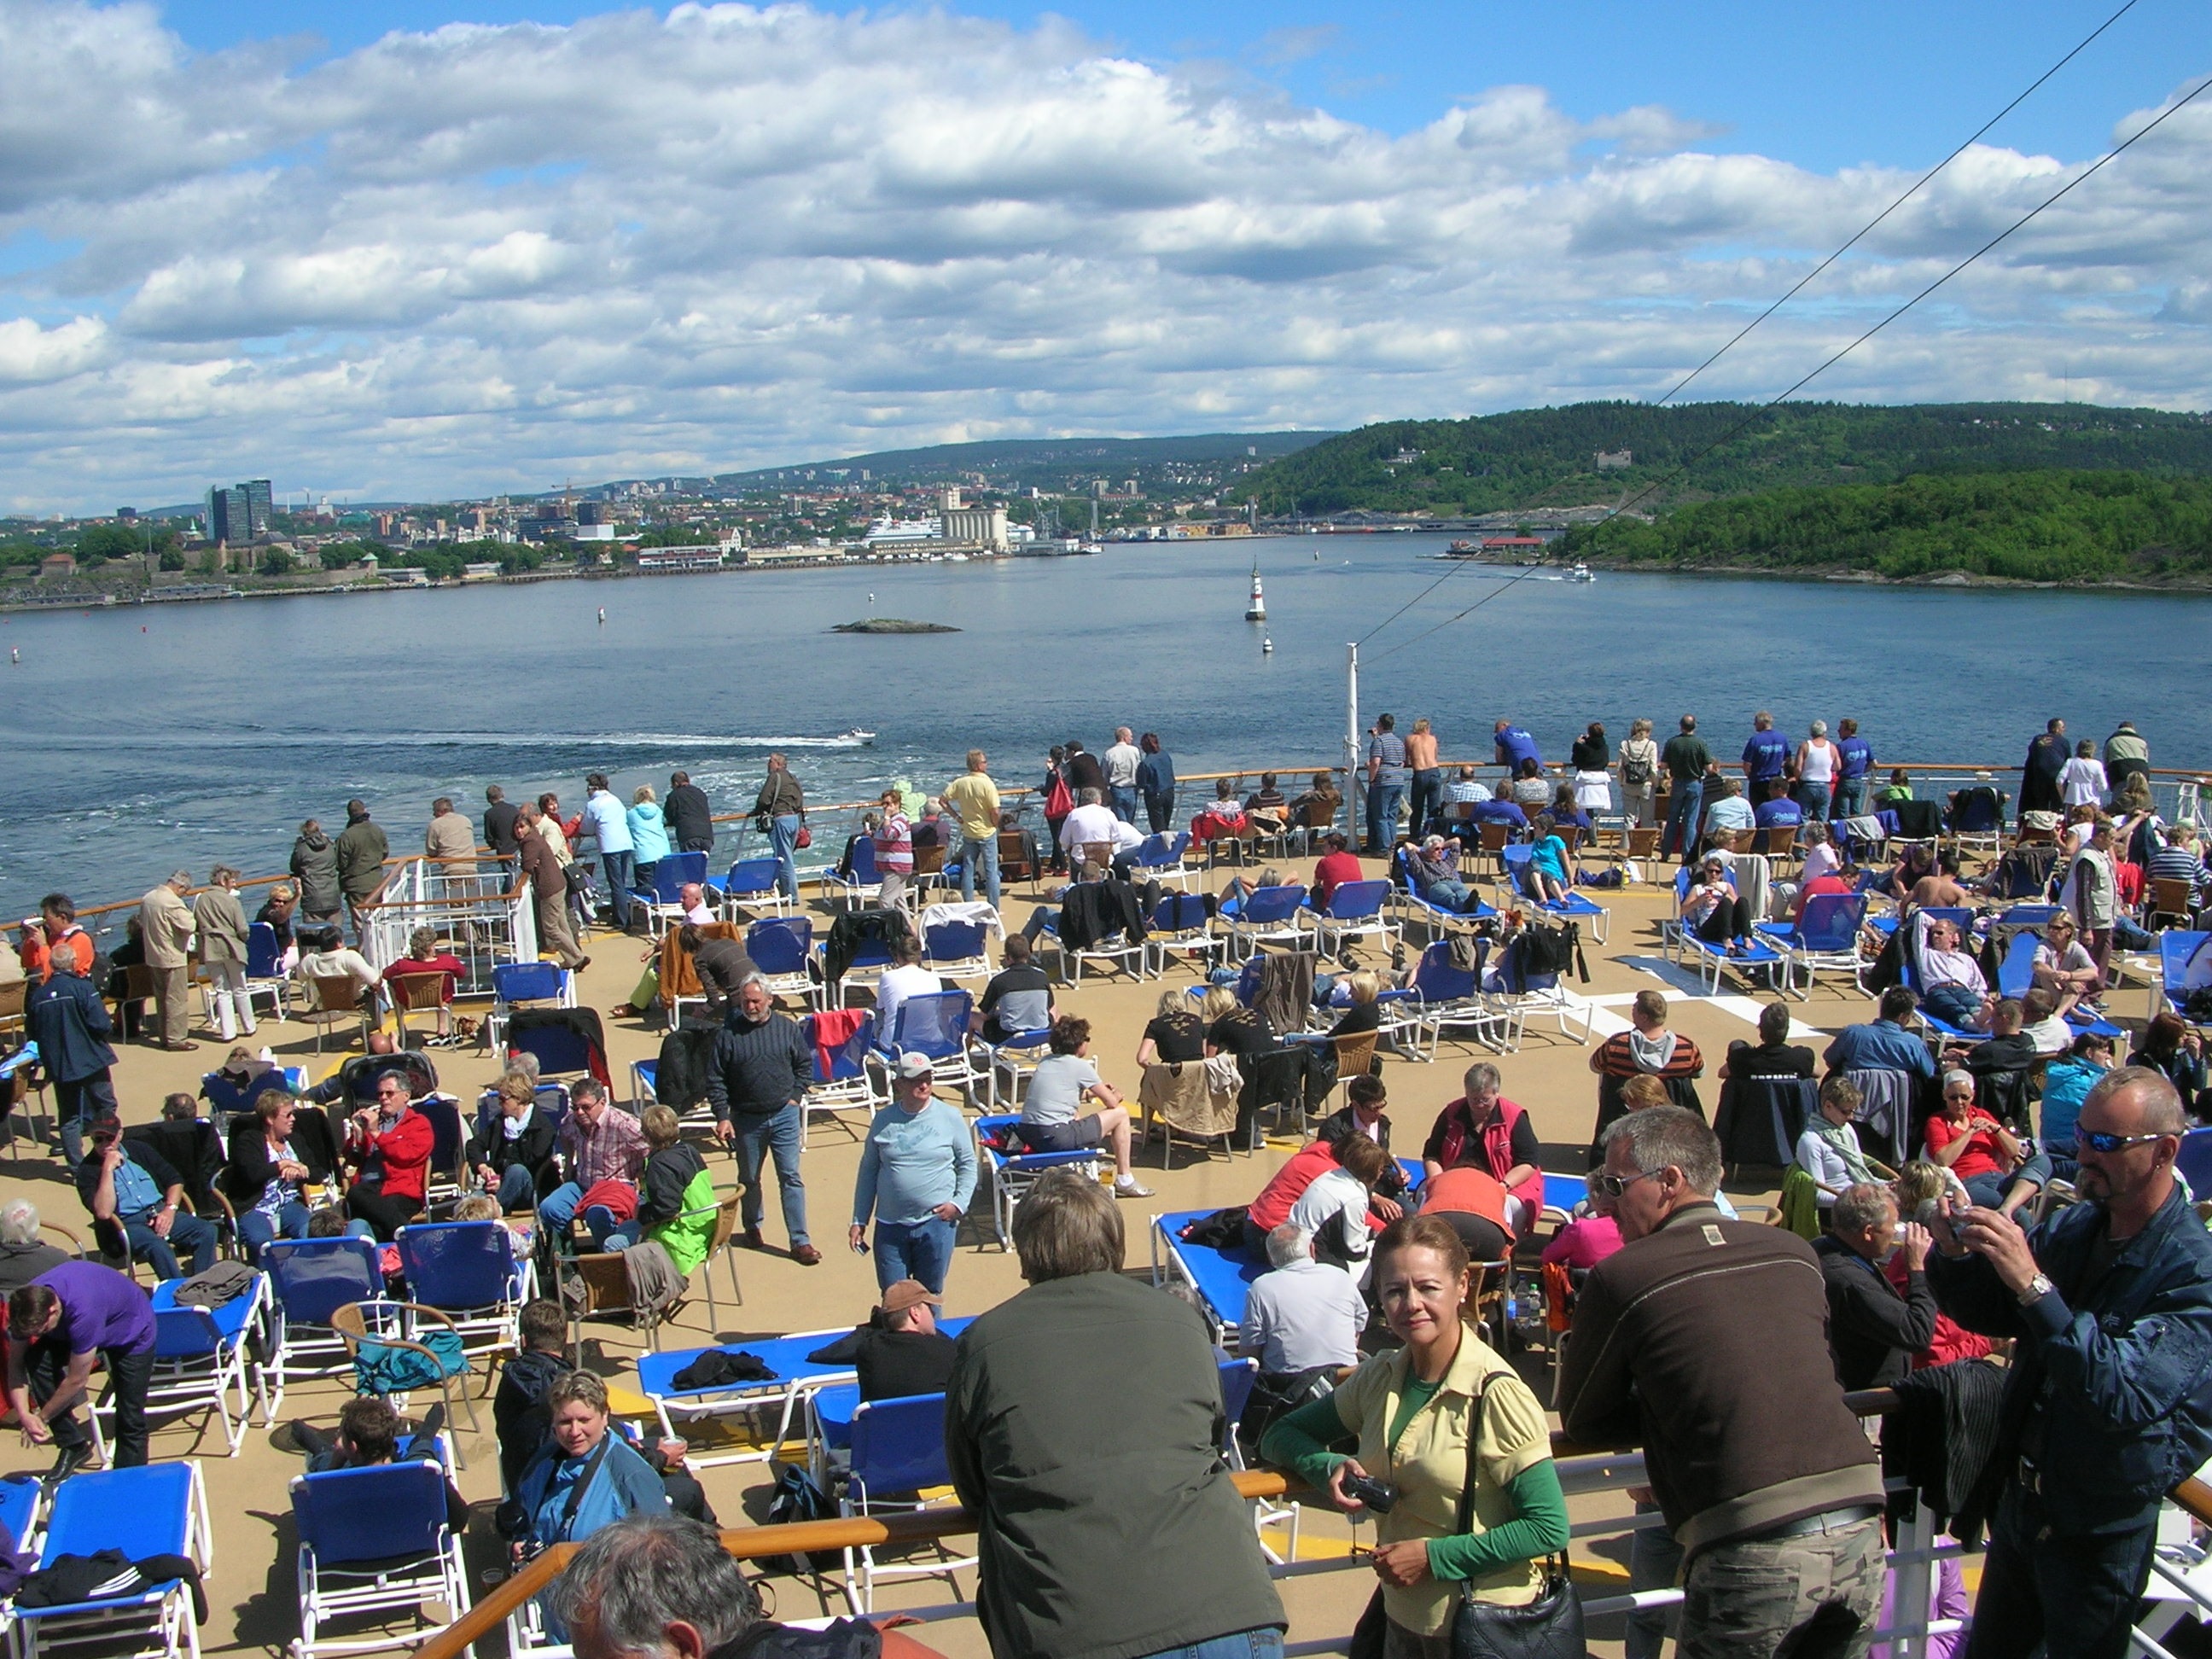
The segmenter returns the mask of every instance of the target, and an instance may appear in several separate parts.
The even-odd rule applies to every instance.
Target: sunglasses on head
[[[2110,1154],[2135,1146],[2146,1144],[2166,1138],[2163,1133],[2152,1133],[2130,1136],[2124,1136],[2104,1132],[2077,1131],[2077,1140],[2081,1145],[2101,1154]]]

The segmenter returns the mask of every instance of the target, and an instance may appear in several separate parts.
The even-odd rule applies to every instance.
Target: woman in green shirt
[[[1567,1547],[1568,1515],[1553,1464],[1543,1408],[1516,1374],[1482,1340],[1474,1322],[1468,1256],[1455,1230],[1436,1216],[1405,1216],[1385,1230],[1374,1249],[1373,1280],[1387,1323],[1407,1346],[1369,1359],[1335,1392],[1279,1419],[1263,1438],[1262,1455],[1353,1512],[1361,1507],[1344,1489],[1347,1477],[1370,1474],[1395,1487],[1398,1498],[1389,1513],[1375,1515],[1378,1538],[1373,1558],[1386,1620],[1382,1659],[1447,1659],[1451,1615],[1462,1583],[1480,1600],[1516,1606],[1534,1601],[1541,1585],[1540,1559]],[[1476,1481],[1467,1531],[1458,1531],[1458,1512],[1470,1465],[1468,1435],[1480,1425],[1472,1462]],[[1329,1443],[1357,1435],[1357,1457],[1329,1452]]]

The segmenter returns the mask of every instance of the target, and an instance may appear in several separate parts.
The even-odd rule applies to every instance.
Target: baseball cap
[[[884,1312],[889,1316],[902,1313],[921,1303],[941,1307],[942,1298],[930,1292],[926,1285],[915,1279],[907,1279],[895,1282],[883,1291],[881,1305]]]
[[[896,1073],[902,1079],[914,1080],[933,1074],[933,1066],[929,1056],[917,1052],[907,1051],[902,1053],[896,1063]]]

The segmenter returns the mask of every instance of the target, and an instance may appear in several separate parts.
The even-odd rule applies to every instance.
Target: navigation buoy
[[[1250,599],[1243,618],[1248,621],[1265,622],[1267,615],[1261,577],[1255,558],[1252,568]]]
[[[598,624],[604,626],[606,621],[606,613],[604,606],[598,608]]]
[[[11,665],[20,665],[20,648],[10,646],[10,658]]]
[[[1263,638],[1262,644],[1262,653],[1272,653],[1273,648],[1271,638]]]

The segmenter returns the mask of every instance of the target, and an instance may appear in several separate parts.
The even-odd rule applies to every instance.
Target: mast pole
[[[1361,780],[1359,763],[1358,673],[1358,642],[1347,642],[1346,721],[1344,738],[1344,763],[1346,773],[1345,796],[1347,815],[1347,832],[1358,845],[1358,804]]]

